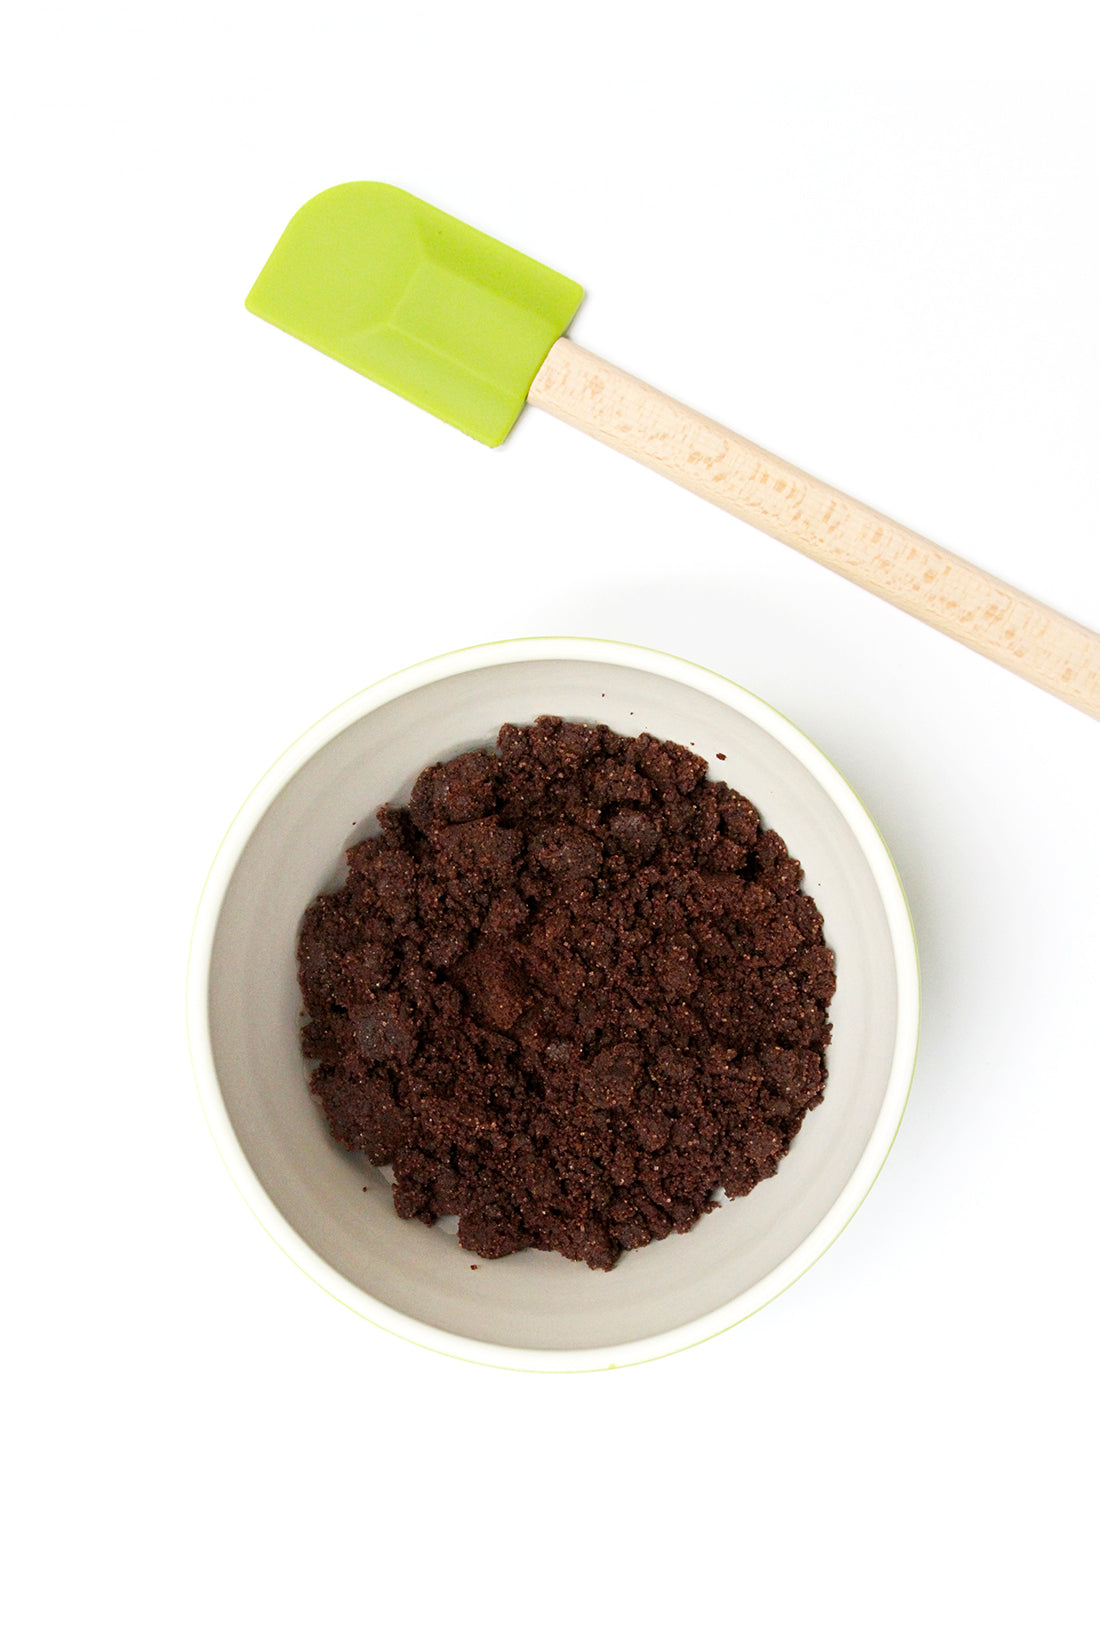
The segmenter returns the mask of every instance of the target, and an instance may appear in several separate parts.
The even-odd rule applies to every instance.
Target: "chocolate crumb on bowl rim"
[[[188,969],[188,1031],[197,1086],[216,1145],[248,1206],[287,1255],[330,1294],[377,1326],[432,1350],[500,1368],[579,1372],[647,1361],[699,1343],[745,1319],[792,1284],[835,1240],[871,1188],[900,1123],[914,1070],[919,1020],[917,951],[904,894],[883,841],[859,800],[825,756],[779,712],[721,676],[680,659],[627,644],[583,638],[537,638],[485,644],[414,665],[357,694],[309,729],[268,771],[233,821],[211,868],[196,917]],[[351,1161],[327,1136],[297,1044],[300,1009],[293,964],[297,924],[310,900],[339,883],[343,849],[361,838],[375,807],[404,795],[425,765],[490,745],[501,722],[531,722],[546,713],[693,746],[712,763],[711,773],[748,797],[801,861],[837,956],[838,986],[825,1103],[813,1112],[776,1177],[691,1230],[629,1254],[609,1273],[592,1273],[552,1255],[517,1255],[473,1267],[453,1236],[418,1226],[419,1237],[406,1245],[389,1230],[418,1224],[397,1220],[381,1172]],[[587,1284],[567,1283],[544,1268],[585,1274]],[[646,1257],[675,1248],[677,1259],[650,1264]],[[344,1168],[364,1191],[356,1209]]]

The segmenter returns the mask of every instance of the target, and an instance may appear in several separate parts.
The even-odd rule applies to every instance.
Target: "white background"
[[[7,1028],[4,1189],[8,1500],[17,1526],[0,1613],[12,1645],[638,1644],[1077,1645],[1090,1641],[1095,1462],[1100,726],[551,419],[530,411],[503,450],[486,450],[246,314],[242,299],[289,216],[321,187],[362,176],[399,183],[585,283],[575,339],[1097,628],[1097,83],[1083,7],[1047,5],[1017,28],[1015,6],[505,5],[41,5],[16,27],[4,65],[6,457]],[[805,1279],[753,1320],[695,1351],[612,1375],[541,1378],[460,1365],[390,1338],[341,1309],[288,1263],[245,1208],[215,1155],[193,1091],[183,1027],[184,959],[197,895],[225,825],[262,771],[313,719],[386,671],[471,641],[556,632],[609,636],[671,650],[729,675],[780,707],[832,756],[877,817],[908,887],[921,947],[926,1011],[918,1077],[894,1154],[853,1226]]]

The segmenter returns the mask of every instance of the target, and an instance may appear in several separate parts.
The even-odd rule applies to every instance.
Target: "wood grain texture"
[[[1100,636],[876,511],[820,481],[564,338],[555,344],[531,386],[528,401],[820,562],[1082,711],[1100,719]]]

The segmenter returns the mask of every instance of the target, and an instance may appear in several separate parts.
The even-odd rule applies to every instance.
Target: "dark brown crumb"
[[[736,1198],[776,1171],[807,1111],[822,1099],[835,969],[814,901],[800,889],[801,868],[743,795],[707,778],[704,759],[668,742],[542,717],[531,727],[502,726],[495,751],[473,751],[421,773],[408,806],[380,809],[381,832],[349,849],[346,883],[309,906],[298,941],[299,979],[310,1020],[301,1030],[303,1053],[315,1064],[310,1083],[337,1141],[393,1169],[396,1212],[426,1222],[457,1214],[460,1245],[489,1259],[533,1246],[608,1270],[622,1252],[693,1226],[721,1189]]]
[[[727,760],[726,753],[720,752],[716,752],[716,760],[723,761]]]

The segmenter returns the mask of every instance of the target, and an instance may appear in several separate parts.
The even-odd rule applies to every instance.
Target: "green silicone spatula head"
[[[248,296],[247,309],[490,446],[502,442],[521,411],[532,381],[554,343],[566,331],[584,293],[578,284],[398,188],[361,181],[333,187],[310,200],[291,221]]]

